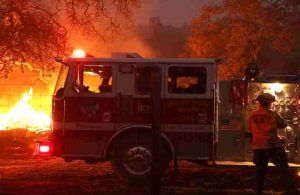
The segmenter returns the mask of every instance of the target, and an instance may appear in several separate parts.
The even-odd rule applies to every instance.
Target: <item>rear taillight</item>
[[[298,98],[297,102],[297,106],[299,106],[300,108],[300,98]]]
[[[47,140],[48,141],[42,140],[44,141],[38,140],[37,139],[36,144],[35,155],[42,156],[48,156],[52,155],[53,151],[53,144],[52,142]]]
[[[39,148],[39,152],[42,153],[49,153],[50,151],[50,146],[48,145],[40,145]]]

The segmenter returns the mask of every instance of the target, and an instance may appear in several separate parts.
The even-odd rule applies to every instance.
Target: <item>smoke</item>
[[[81,34],[75,33],[71,33],[69,40],[70,44],[73,48],[80,48],[84,50],[89,54],[96,57],[111,57],[111,54],[115,52],[124,52],[137,53],[144,57],[153,57],[153,52],[151,48],[146,44],[142,41],[135,28],[136,27],[132,27],[128,29],[121,29],[115,34],[111,36],[106,36],[105,39],[94,36],[85,36]]]
[[[125,25],[113,36],[106,36],[106,39],[101,39],[91,36],[83,36],[77,33],[72,33],[72,36],[70,36],[70,42],[72,47],[84,49],[88,53],[94,56],[101,57],[110,57],[112,52],[124,52],[137,53],[144,57],[155,58],[165,58],[170,57],[172,58],[180,56],[184,53],[186,40],[190,34],[187,26],[177,27],[176,26],[164,25],[159,17],[152,17],[148,19],[147,24],[139,25]]]
[[[187,24],[190,24],[193,19],[198,15],[199,9],[202,5],[216,1],[217,0],[188,0],[184,1],[180,0],[166,0],[162,1],[158,0],[153,0],[149,1],[141,1],[141,5],[140,8],[136,9],[133,15],[132,21],[123,21],[123,22],[117,32],[110,36],[110,31],[104,40],[100,38],[96,38],[90,35],[86,36],[81,35],[77,32],[71,34],[70,39],[70,43],[73,48],[81,48],[87,51],[92,55],[99,57],[110,57],[112,52],[136,52],[145,57],[176,57],[183,53],[185,41],[188,35]],[[158,19],[159,25],[158,31],[150,33],[148,31],[153,31],[153,25],[150,21],[154,18]]]
[[[136,22],[139,24],[145,24],[149,18],[154,17],[160,17],[162,22],[167,25],[179,27],[191,22],[190,21],[198,15],[199,7],[204,5],[210,3],[218,1],[219,0],[162,0],[152,0],[150,1],[142,1],[141,8],[136,14]]]

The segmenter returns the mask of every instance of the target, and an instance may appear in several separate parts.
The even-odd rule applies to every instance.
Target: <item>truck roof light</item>
[[[81,58],[86,57],[86,52],[84,50],[80,49],[75,49],[77,50],[74,50],[71,57],[77,58]]]

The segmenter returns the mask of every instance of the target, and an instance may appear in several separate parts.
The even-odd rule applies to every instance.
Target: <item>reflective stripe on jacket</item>
[[[264,107],[260,106],[257,110],[253,111],[249,119],[249,129],[252,133],[252,148],[255,149],[266,149],[270,148],[283,146],[283,142],[278,138],[277,133],[277,128],[282,128],[286,127],[286,124],[282,118],[275,112],[264,108]]]

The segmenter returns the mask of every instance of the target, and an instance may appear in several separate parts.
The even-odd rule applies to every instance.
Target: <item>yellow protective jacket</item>
[[[278,138],[277,132],[277,128],[285,128],[286,124],[284,120],[275,112],[267,109],[261,106],[257,109],[258,110],[253,111],[249,119],[249,129],[252,133],[252,149],[266,149],[283,146],[283,142]]]

